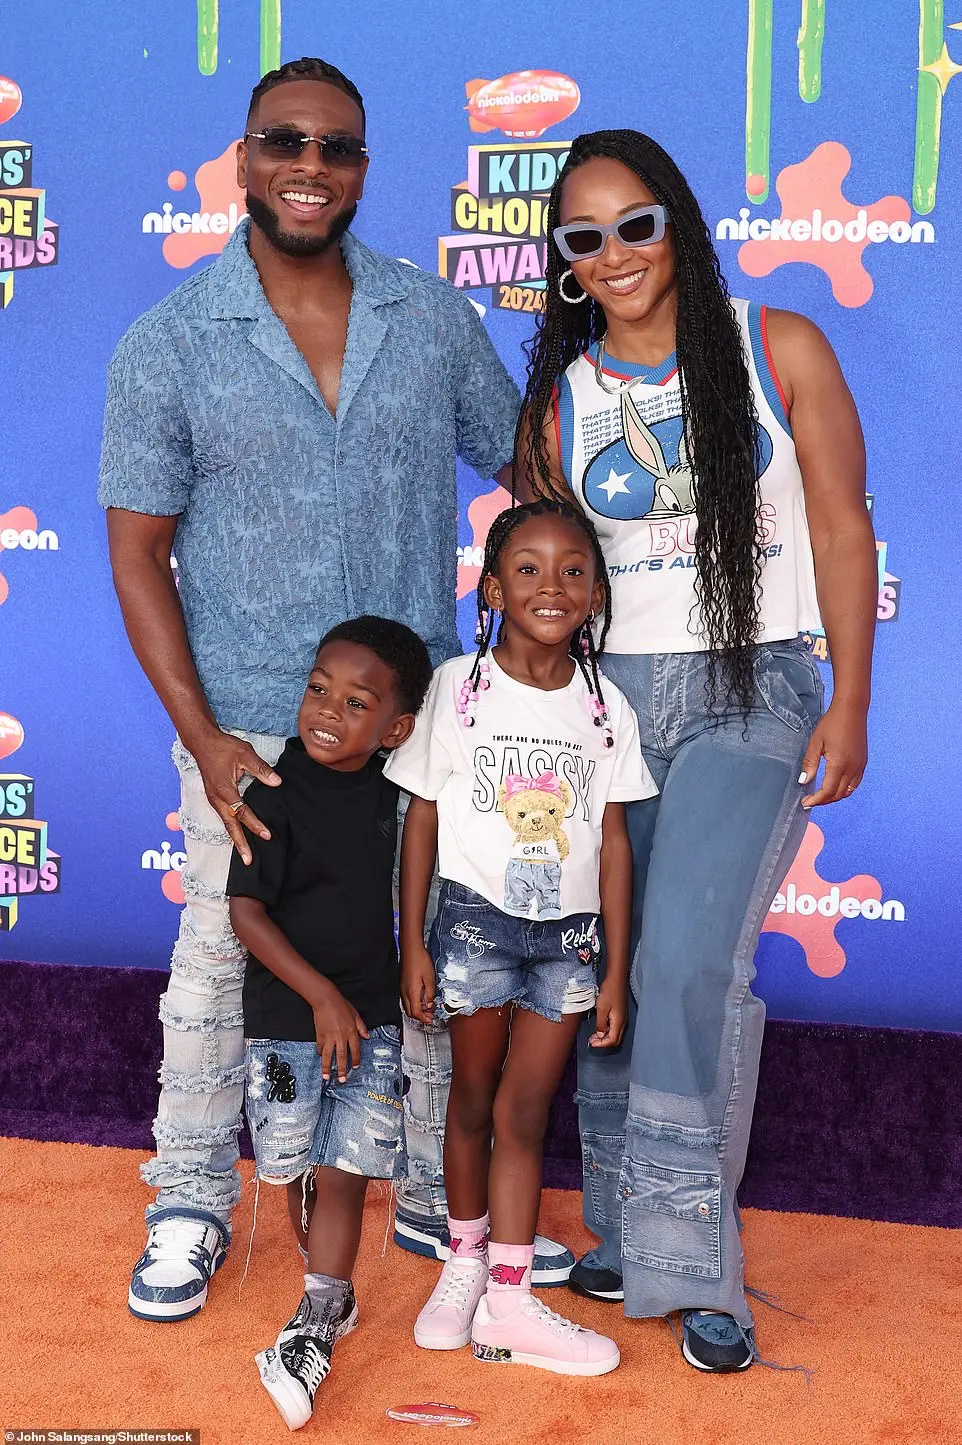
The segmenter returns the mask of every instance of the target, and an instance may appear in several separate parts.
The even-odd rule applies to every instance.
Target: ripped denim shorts
[[[247,1039],[245,1103],[258,1175],[265,1183],[287,1184],[315,1166],[335,1168],[370,1178],[387,1179],[404,1174],[402,1115],[403,1090],[399,1026],[385,1025],[371,1029],[369,1039],[361,1041],[361,1061],[342,1085],[336,1077],[323,1081],[321,1059],[314,1042]]]
[[[469,1015],[483,1008],[497,1008],[511,1002],[558,1023],[564,1015],[587,1012],[594,1007],[597,994],[597,972],[603,949],[600,922],[595,914],[575,914],[563,918],[534,920],[505,914],[486,899],[459,883],[442,880],[438,908],[428,947],[436,969],[441,1018]]]

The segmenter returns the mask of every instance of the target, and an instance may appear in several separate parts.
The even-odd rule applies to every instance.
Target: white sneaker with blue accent
[[[133,1269],[128,1298],[129,1309],[137,1318],[161,1322],[171,1322],[189,1318],[199,1312],[207,1300],[209,1280],[224,1261],[230,1237],[226,1227],[213,1217],[200,1211],[170,1209],[155,1214],[149,1222],[146,1248]]]
[[[450,1239],[445,1216],[416,1216],[398,1208],[395,1215],[394,1241],[400,1248],[443,1263],[450,1257]],[[575,1262],[575,1256],[560,1243],[539,1235],[535,1239],[535,1252],[531,1279],[532,1287],[540,1289],[564,1285]]]

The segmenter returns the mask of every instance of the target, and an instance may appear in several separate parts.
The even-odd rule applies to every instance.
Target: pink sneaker
[[[519,1291],[516,1309],[509,1315],[496,1319],[492,1317],[485,1300],[481,1301],[476,1310],[471,1334],[473,1355],[480,1361],[526,1364],[563,1374],[583,1376],[600,1375],[614,1370],[620,1362],[620,1352],[614,1341],[565,1319],[549,1309],[530,1293]]]
[[[472,1323],[478,1303],[485,1293],[488,1274],[486,1260],[453,1255],[445,1262],[438,1284],[417,1318],[414,1332],[416,1344],[426,1349],[445,1350],[461,1348],[470,1342]]]

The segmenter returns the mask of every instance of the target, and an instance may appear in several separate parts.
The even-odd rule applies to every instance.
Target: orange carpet
[[[424,1439],[424,1428],[385,1419],[388,1407],[436,1399],[477,1411],[481,1423],[457,1439],[491,1445],[518,1441],[586,1445],[907,1445],[962,1441],[962,1232],[811,1216],[745,1212],[750,1280],[814,1322],[805,1323],[759,1306],[759,1344],[766,1358],[815,1367],[813,1379],[756,1367],[740,1377],[702,1377],[684,1363],[664,1321],[627,1322],[618,1308],[581,1301],[562,1290],[545,1292],[549,1303],[616,1337],[623,1353],[621,1369],[598,1380],[574,1380],[525,1368],[478,1364],[467,1350],[444,1355],[418,1350],[412,1339],[413,1320],[437,1273],[432,1265],[389,1246],[382,1256],[388,1200],[371,1199],[355,1281],[363,1324],[339,1348],[304,1440],[412,1443]],[[272,1340],[300,1297],[298,1258],[291,1241],[282,1192],[262,1187],[252,1262],[239,1299],[254,1193],[248,1186],[236,1220],[236,1246],[216,1279],[207,1308],[190,1322],[165,1326],[136,1321],[125,1309],[129,1267],[142,1246],[142,1209],[149,1195],[136,1176],[141,1154],[114,1149],[0,1140],[0,1314],[5,1332],[0,1370],[0,1421],[4,1429],[91,1427],[118,1430],[200,1427],[204,1445],[258,1445],[291,1437],[257,1380],[252,1355]],[[588,1243],[575,1194],[552,1191],[545,1198],[541,1228],[580,1251]]]

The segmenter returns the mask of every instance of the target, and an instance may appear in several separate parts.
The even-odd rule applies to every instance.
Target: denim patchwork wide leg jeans
[[[816,667],[800,639],[759,646],[755,654],[756,699],[750,714],[721,708],[713,718],[706,707],[704,654],[602,657],[604,671],[625,694],[638,715],[644,756],[660,789],[659,797],[627,806],[634,861],[632,1007],[628,1033],[619,1050],[600,1053],[587,1047],[590,1025],[583,1027],[579,1045],[579,1102],[584,1162],[584,1218],[601,1240],[591,1259],[624,1272],[626,1314],[642,1318],[691,1307],[725,1311],[750,1324],[735,1195],[745,1166],[766,1008],[751,992],[756,944],[765,914],[801,843],[807,822],[798,775],[811,732],[822,710],[822,686]]]
[[[208,801],[197,764],[178,739],[172,753],[181,778],[181,819],[187,863],[183,876],[185,904],[172,958],[170,983],[159,1007],[165,1040],[160,1097],[154,1127],[157,1155],[140,1168],[144,1181],[158,1189],[156,1201],[147,1208],[148,1223],[155,1212],[185,1207],[210,1213],[229,1229],[232,1209],[240,1196],[241,1182],[236,1168],[244,1089],[245,1059],[242,1000],[246,953],[231,929],[225,894],[232,844],[220,818]],[[271,766],[278,760],[286,739],[239,732]]]

